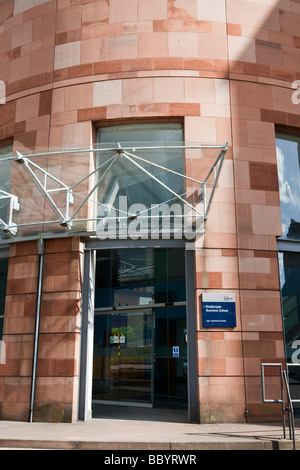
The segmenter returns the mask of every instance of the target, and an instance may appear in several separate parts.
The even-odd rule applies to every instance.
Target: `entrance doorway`
[[[152,405],[152,370],[153,366],[152,339],[152,318],[151,311],[95,315],[94,328],[94,353],[93,376],[93,400],[109,403],[122,404],[138,404],[146,406]]]
[[[95,307],[92,399],[95,404],[103,403],[148,407],[188,409],[188,367],[185,276],[185,250],[181,248],[141,248],[134,249],[99,250],[96,253]]]
[[[187,340],[185,307],[159,308],[151,310],[133,311],[118,313],[100,314],[96,312],[94,324],[94,333],[93,398],[94,403],[100,403],[152,407],[187,409]]]

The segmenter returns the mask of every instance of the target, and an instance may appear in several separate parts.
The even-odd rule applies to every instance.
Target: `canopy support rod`
[[[115,160],[118,156],[118,154],[116,154],[114,158],[106,169],[100,177],[97,182],[89,192],[88,194],[81,203],[78,207],[74,212],[69,220],[71,221],[75,216],[97,188],[108,171],[113,164]]]
[[[167,172],[171,173],[188,180],[195,182],[200,185],[204,184],[203,183],[197,180],[187,176],[175,171],[164,167],[160,165],[145,159],[143,159],[143,158],[130,153],[124,150],[123,153],[126,155],[132,157],[130,158],[135,158],[153,166],[164,170]]]
[[[23,165],[25,171],[41,193],[45,198],[52,209],[61,221],[61,225],[64,225],[70,228],[70,223],[57,206],[56,204],[40,181],[30,167],[30,160],[23,156],[21,153],[17,152],[18,157],[17,162]],[[47,172],[39,167],[35,163],[34,166],[48,176],[52,176],[50,177],[59,184],[61,184],[67,192],[67,214],[68,212],[68,207],[71,200],[69,188]]]
[[[203,214],[198,211],[198,210],[185,200],[173,190],[163,183],[157,178],[136,162],[130,157],[124,153],[122,153],[123,156],[130,161],[145,173],[162,186],[172,194],[178,199],[186,205],[188,206],[199,215],[203,218]]]
[[[219,176],[222,166],[227,150],[227,146],[223,148],[218,157],[214,163],[206,178],[203,183],[204,205],[204,217],[207,218],[208,212],[210,208],[211,204],[214,194]],[[213,173],[214,175],[214,180],[212,190],[209,199],[207,204],[206,202],[206,186],[209,176]]]

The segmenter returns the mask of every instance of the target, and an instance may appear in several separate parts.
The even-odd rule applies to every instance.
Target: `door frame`
[[[82,306],[81,347],[80,358],[79,387],[78,408],[78,419],[85,421],[91,418],[92,408],[92,373],[93,351],[94,297],[95,267],[96,260],[95,251],[100,249],[151,248],[181,248],[185,249],[186,307],[186,314],[188,341],[187,345],[188,367],[188,420],[191,422],[199,422],[198,383],[197,336],[196,325],[196,298],[195,271],[194,250],[191,243],[184,240],[107,240],[103,241],[95,238],[85,240],[83,273]]]

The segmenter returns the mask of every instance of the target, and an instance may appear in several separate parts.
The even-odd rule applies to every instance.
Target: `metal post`
[[[195,278],[194,251],[186,249],[185,253],[186,255],[186,277],[187,299],[187,338],[188,360],[188,417],[190,422],[199,422],[198,386],[197,373],[197,349],[196,326],[196,316],[195,293]]]
[[[261,377],[262,397],[262,401],[265,403],[281,403],[282,412],[283,426],[283,430],[284,440],[286,437],[286,432],[285,411],[284,398],[283,381],[282,364],[280,363],[261,363]],[[279,367],[280,369],[280,375],[281,395],[281,399],[267,399],[265,393],[265,385],[264,368],[265,366],[274,367]]]
[[[291,397],[290,392],[287,375],[286,371],[284,371],[284,377],[286,388],[287,395],[288,399],[289,409],[288,407],[289,417],[289,429],[290,437],[293,441],[293,450],[296,450],[295,432],[294,413],[292,401]]]
[[[94,250],[85,250],[84,259],[84,268],[82,306],[81,346],[80,363],[79,393],[78,416],[79,420],[85,421],[91,417],[92,376],[93,348],[93,337],[94,327],[93,323],[94,313],[94,286],[95,264],[95,255]]]
[[[34,403],[35,394],[37,365],[38,345],[39,330],[40,314],[41,301],[42,285],[42,281],[44,258],[44,239],[37,240],[39,259],[39,267],[38,286],[37,297],[36,318],[35,331],[34,344],[33,359],[32,382],[31,393],[30,408],[30,412],[29,421],[33,423]]]

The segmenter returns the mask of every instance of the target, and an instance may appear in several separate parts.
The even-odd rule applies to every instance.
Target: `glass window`
[[[279,255],[280,279],[283,310],[284,326],[287,351],[287,356],[288,362],[293,362],[291,359],[293,352],[293,342],[300,340],[300,253],[294,252],[280,252]]]
[[[184,250],[179,248],[157,249],[144,249],[97,250],[96,267],[95,300],[95,308],[130,306],[144,306],[155,303],[161,303],[185,301],[186,297],[185,290],[185,254]]]
[[[5,223],[9,222],[8,221],[9,199],[5,197],[2,191],[9,194],[10,183],[11,161],[9,158],[12,154],[12,146],[8,146],[0,148],[0,196],[2,196],[0,199],[0,219]],[[4,238],[4,234],[2,230],[0,232],[0,238]],[[1,223],[0,224],[0,230],[1,229]]]
[[[300,375],[299,371],[300,355],[300,252],[279,252],[279,266],[281,290],[283,317],[286,351],[286,359],[289,364],[294,364],[289,367],[289,382],[292,399],[300,399]],[[295,417],[300,418],[300,403],[294,403]]]
[[[295,136],[287,134],[278,133],[276,137],[276,145],[279,183],[281,210],[283,236],[289,238],[300,239],[300,144],[300,136]]]
[[[183,132],[182,125],[178,123],[161,123],[159,124],[147,124],[125,125],[101,128],[98,132],[98,145],[101,150],[98,155],[98,166],[101,166],[101,173],[98,177],[102,179],[98,189],[98,200],[102,208],[113,207],[117,215],[125,218],[128,224],[127,217],[134,205],[139,204],[146,220],[150,215],[151,205],[166,203],[171,204],[175,203],[181,205],[180,201],[168,188],[180,195],[184,193],[184,178],[164,169],[165,168],[184,175],[184,153],[182,148],[183,138]],[[126,151],[117,153],[115,149],[120,148]],[[140,210],[135,206],[134,214]],[[170,145],[174,148],[164,148]],[[161,167],[154,166],[153,163]]]
[[[7,258],[0,258],[0,339],[1,341],[3,330],[4,314],[5,306],[6,286],[7,282],[8,260]]]

